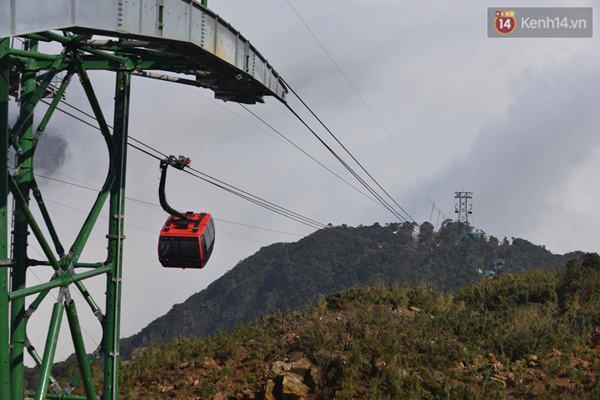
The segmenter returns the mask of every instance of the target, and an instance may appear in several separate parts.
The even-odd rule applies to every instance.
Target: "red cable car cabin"
[[[206,213],[200,213],[186,212],[187,220],[175,215],[169,216],[160,233],[158,246],[159,260],[164,267],[185,268],[203,268],[209,260],[214,247],[215,233],[214,223],[210,214]]]

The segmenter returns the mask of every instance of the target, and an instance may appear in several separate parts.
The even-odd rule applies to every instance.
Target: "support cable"
[[[366,194],[329,168],[298,146],[292,141],[287,138],[280,132],[257,115],[246,107],[242,105],[240,106],[276,133],[291,145],[299,150],[328,171],[358,192],[372,201],[386,208],[381,202],[374,199]],[[129,138],[139,144],[159,154],[165,159],[167,155],[156,149],[135,138],[130,136]],[[96,119],[94,116],[78,108],[63,100],[61,102],[76,111],[92,119]],[[98,127],[59,108],[58,110],[80,121],[93,128],[98,129]],[[129,144],[129,145],[146,154],[155,157],[151,153],[138,147]]]
[[[319,140],[353,175],[364,186],[378,199],[380,204],[387,209],[397,218],[403,222],[409,221],[398,212],[373,189],[330,147],[308,126],[297,113],[288,106],[288,108]],[[219,185],[212,181],[206,179],[202,179],[220,188],[270,210],[302,223],[307,223],[301,221],[294,217],[289,216],[290,211],[282,207],[272,204],[268,205],[266,201],[250,194],[245,191],[245,196],[234,191],[243,192],[241,190],[209,176],[198,171],[194,171],[216,181],[223,185]],[[57,108],[60,111],[80,121],[93,128],[98,129],[98,127],[64,110]],[[165,158],[165,154],[154,148],[136,139],[131,138],[136,142],[154,152],[159,154]],[[146,154],[160,160],[161,158],[138,146],[128,143],[129,145]],[[87,116],[92,119],[97,119],[91,115],[82,110],[63,101],[62,102],[71,108]],[[316,228],[324,227],[325,225],[313,220],[307,225]],[[295,92],[294,93],[317,119],[324,126],[322,122],[299,97]],[[329,129],[330,133],[349,154],[349,152],[333,134]],[[301,220],[307,220],[307,218],[297,214]],[[410,218],[414,223],[415,221],[400,207]],[[225,186],[229,186],[232,190],[228,190]],[[351,155],[351,156],[358,164],[358,161]],[[250,197],[256,198],[252,201]],[[281,210],[276,211],[277,207]],[[366,171],[362,165],[360,166]],[[371,175],[366,173],[373,179]],[[318,225],[314,225],[315,221]]]
[[[320,222],[304,216],[282,207],[230,185],[222,181],[211,177],[196,170],[192,169],[196,174],[187,171],[183,171],[189,174],[212,185],[239,197],[290,219],[316,229],[324,228],[326,224]],[[209,180],[214,179],[214,181]]]
[[[248,201],[274,212],[300,223],[316,229],[322,228],[327,225],[299,214],[249,193],[216,178],[210,176],[190,167],[189,170],[183,170],[188,174]],[[161,158],[143,149],[136,145],[129,143],[130,146],[138,150],[151,157],[161,160]]]
[[[297,93],[285,80],[284,82],[290,90],[303,105],[334,139],[346,152],[367,175],[392,201],[409,219],[402,217],[403,222],[409,220],[412,222],[416,222],[389,194],[352,154],[342,143],[336,136]],[[290,105],[286,103],[285,105],[288,110],[294,114],[319,140],[336,158],[342,162],[340,157],[317,135],[315,131],[308,127],[305,121],[292,109]],[[358,175],[351,170],[351,171],[358,179]],[[345,162],[342,163],[349,168]],[[361,183],[365,181],[360,178]],[[378,194],[377,198],[382,198]],[[389,205],[387,202],[384,203]]]
[[[385,208],[382,204],[359,189],[331,169],[326,166],[297,145],[292,141],[286,137],[279,131],[256,114],[247,107],[240,103],[239,105],[269,128],[283,139],[283,141],[269,132],[258,126],[234,112],[196,91],[189,87],[190,90],[223,109],[227,112],[232,114],[249,124],[264,132],[275,139],[277,139],[295,148],[303,153],[329,172],[342,181],[367,198],[377,204]]]
[[[74,110],[86,116],[91,119],[96,120],[95,116],[75,106],[61,99],[60,102],[65,105]],[[128,138],[134,141],[139,144],[144,146],[159,154],[163,157],[167,157],[167,155],[156,149],[133,137],[129,136]],[[79,120],[95,128],[99,128],[97,126],[88,123],[80,119]],[[77,118],[71,114],[67,113],[65,114]],[[112,129],[112,126],[108,125],[108,128]]]
[[[351,166],[348,164],[314,131],[300,115],[287,104],[285,106],[319,141],[347,170],[374,196],[378,199],[383,206],[402,222],[407,222],[408,220],[398,212],[373,189],[357,172],[353,170]],[[414,222],[410,216],[408,217]]]
[[[298,12],[293,6],[289,0],[286,0],[289,5],[312,36],[346,81],[378,123],[391,139],[396,146],[410,163],[424,180],[427,184],[438,196],[443,197],[440,194],[420,170],[392,135],[375,112],[370,106],[338,64],[327,50],[323,44]]]
[[[264,124],[276,133],[291,145],[296,148],[314,161],[322,167],[344,182],[358,192],[370,200],[374,202],[379,205],[382,204],[356,187],[332,170],[302,149],[292,141],[286,137],[280,132],[244,105],[240,104],[240,106]]]
[[[397,218],[403,222],[407,222],[407,219],[394,210],[391,205],[387,202],[371,188],[368,185],[355,171],[336,154],[334,150],[329,147],[302,119],[297,113],[290,109],[296,116],[321,142],[325,146],[334,154],[340,163],[346,167],[359,182],[368,189],[371,194],[379,200],[377,202],[342,178],[337,174],[316,160],[286,138],[282,134],[251,111],[244,107],[249,112],[272,129],[291,144],[296,147],[340,179],[368,198],[380,204],[389,211]],[[148,151],[129,143],[129,145],[148,155],[158,159],[166,157],[166,155],[153,147],[148,145],[143,142],[132,137],[129,138],[156,153],[160,154],[163,157],[157,157]],[[91,127],[98,130],[98,127],[64,110],[57,108],[60,111],[68,115],[73,117]],[[68,103],[63,100],[62,103],[90,118],[95,120],[94,116]]]
[[[272,232],[296,236],[303,237],[304,235],[264,228],[221,219],[215,219],[223,222],[252,228]],[[38,175],[38,177],[77,187],[84,189],[93,191],[97,190],[96,188],[85,186],[46,176]],[[132,201],[157,208],[157,209],[161,207],[157,204],[137,199],[126,197],[126,200]],[[410,248],[415,246],[412,244],[402,245],[385,243],[386,246],[397,248]],[[348,233],[344,232],[342,236],[357,238],[370,242],[375,243],[374,241],[367,239]],[[72,209],[76,211],[85,212],[85,211],[57,202],[50,200],[47,201]],[[455,247],[461,240],[463,235],[461,233],[458,240],[451,244],[441,245],[444,247]],[[422,245],[428,245],[432,244],[440,233],[439,230],[432,238]],[[153,231],[133,225],[127,224],[130,227],[147,232],[153,233]],[[228,253],[243,256],[243,255],[217,248],[217,250]],[[252,240],[229,232],[223,232],[234,236],[238,236],[247,240]],[[418,225],[413,228],[418,234]],[[158,159],[158,157],[147,153],[152,157]],[[67,176],[69,179],[75,179],[71,177]],[[334,240],[331,238],[327,240]]]
[[[255,229],[276,233],[300,237],[304,237],[305,235],[297,233],[287,232],[243,223],[226,220],[218,218],[213,219],[217,221],[250,228]],[[90,186],[86,186],[79,184],[43,175],[36,174],[36,177],[45,179],[80,188],[95,192],[99,189]],[[158,211],[163,212],[159,204],[154,203],[126,196],[126,200],[135,202],[148,207],[149,208],[154,208]],[[48,199],[47,201],[67,207],[79,211],[86,212]],[[129,224],[128,226],[132,226],[132,227],[150,232],[154,232]],[[67,176],[65,177],[78,181],[77,179]],[[59,174],[59,172],[50,170],[48,171]]]
[[[364,186],[378,199],[380,204],[385,208],[389,210],[392,214],[402,222],[406,222],[408,220],[392,208],[392,206],[388,203],[367,184],[357,173],[353,171],[351,167],[340,158],[335,152],[335,151],[328,146],[302,119],[297,113],[296,113],[288,106],[290,110],[319,140],[322,144],[328,148],[334,155],[355,177]],[[145,150],[138,146],[128,143],[129,145],[142,152],[159,160],[162,158],[166,157],[166,155],[160,151],[148,145],[141,141],[131,137],[129,138],[133,139],[137,143],[144,146],[152,151],[161,155],[161,157],[156,156],[149,151]],[[95,129],[99,130],[98,127],[82,119],[77,117],[70,113],[57,107],[58,110],[78,120]],[[62,103],[79,112],[91,119],[96,119],[94,116],[76,107],[71,105],[63,100]],[[207,177],[223,184],[223,185],[230,186],[235,190],[240,190],[236,188],[223,182],[209,176],[205,175]],[[204,179],[202,179],[222,189],[226,190],[222,185],[215,184],[214,182]],[[283,215],[281,212],[278,212],[273,209],[260,204],[255,201],[251,201],[256,204],[262,206],[280,214]],[[325,225],[317,222],[317,226],[309,225],[314,228],[324,227]],[[246,197],[243,197],[229,190],[227,190],[231,193],[250,201],[250,199]],[[267,123],[253,113],[251,113],[264,123]],[[357,190],[361,193],[369,198],[366,194],[355,188]],[[336,174],[333,174],[337,176],[345,182],[350,184],[344,180]],[[274,129],[270,125],[266,124],[272,129]],[[275,130],[275,131],[283,137],[279,132]],[[296,218],[291,218],[299,222]],[[194,171],[201,174],[203,174],[198,171]],[[246,192],[247,195],[253,196],[248,193]],[[294,93],[298,98],[298,96],[294,91]],[[334,172],[327,168],[330,172]],[[313,219],[312,223],[316,222]],[[263,202],[265,200],[259,199]],[[307,108],[309,107],[304,103]],[[353,185],[350,186],[354,187]]]

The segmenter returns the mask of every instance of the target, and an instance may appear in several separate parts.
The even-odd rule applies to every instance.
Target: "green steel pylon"
[[[0,400],[45,399],[117,400],[119,393],[120,333],[123,257],[127,147],[131,78],[138,76],[211,89],[219,99],[254,104],[268,94],[284,102],[287,90],[282,80],[260,54],[234,29],[206,7],[206,1],[163,0],[141,16],[137,3],[108,0],[101,10],[82,0],[61,0],[35,3],[40,9],[35,22],[44,26],[30,26],[29,15],[18,13],[14,1],[0,0],[0,14],[8,24],[0,24],[0,153],[4,159],[0,166]],[[79,79],[109,153],[105,182],[72,244],[67,249],[61,239],[59,226],[45,206],[42,193],[36,182],[34,167],[36,148],[75,75]],[[52,370],[61,324],[65,315],[78,367],[78,373],[65,383],[54,378]],[[107,200],[109,221],[106,259],[84,264],[79,260]],[[99,70],[115,72],[114,116],[111,129],[88,73]],[[53,301],[48,295],[53,288],[59,291],[52,308],[44,345],[31,343],[27,333],[30,317],[43,303]],[[99,319],[103,339],[97,349],[85,349],[78,311],[86,307]],[[86,290],[86,281],[95,277],[105,277],[106,294],[101,304]],[[27,269],[34,266],[53,270],[53,276],[48,282],[32,285],[27,280]],[[24,381],[24,359],[27,353],[37,365],[40,377],[36,383]],[[51,13],[43,14],[44,7],[63,7],[65,14],[73,13],[60,21],[66,25],[58,29]],[[31,234],[42,248],[44,260],[34,260],[28,256],[28,241]],[[9,124],[10,102],[11,96],[19,99],[18,117]],[[59,53],[42,53],[39,44],[51,42],[63,48]],[[11,172],[7,159],[9,147],[16,153],[16,165]],[[95,361],[103,364],[102,376],[92,376],[92,365]],[[85,299],[76,303],[70,294],[78,291]],[[12,218],[8,215],[9,200],[14,202]],[[43,108],[38,106],[43,99],[50,99],[50,104]],[[108,4],[120,10],[115,19]],[[180,24],[182,18],[190,21],[190,25]],[[93,38],[96,31],[102,35],[101,39]],[[12,222],[14,227],[9,234],[8,224]],[[35,345],[43,349],[42,355],[37,352]]]
[[[125,173],[129,100],[130,73],[122,67],[116,69],[116,81],[113,131],[109,130],[87,74],[87,68],[78,51],[72,48],[52,57],[42,55],[37,48],[37,40],[28,38],[24,50],[10,50],[7,39],[2,40],[0,50],[0,120],[2,143],[11,144],[17,153],[17,165],[10,176],[6,159],[7,149],[4,145],[5,161],[2,166],[4,196],[2,196],[0,242],[1,289],[0,318],[8,323],[0,324],[0,351],[2,356],[0,368],[0,398],[5,399],[35,398],[94,399],[99,397],[92,379],[91,365],[97,357],[103,357],[105,373],[101,395],[103,399],[116,399],[118,395],[120,312],[123,241],[124,237]],[[87,218],[68,252],[64,250],[35,180],[33,161],[36,147],[73,73],[78,74],[95,114],[109,152],[109,161],[107,177]],[[79,372],[63,389],[51,374],[61,322],[66,315],[76,357],[79,367]],[[105,202],[110,197],[109,214],[111,218],[108,235],[108,251],[106,259],[92,264],[83,264],[78,261]],[[51,315],[43,357],[37,353],[27,337],[27,325],[30,317],[53,288],[61,288]],[[75,303],[70,294],[71,289],[80,291],[91,310],[102,323],[102,342],[98,350],[88,352],[85,348]],[[49,88],[49,83],[60,69],[67,72],[50,106],[35,131],[33,120],[34,110]],[[11,88],[11,72],[20,77],[20,104],[19,117],[8,130],[8,101]],[[105,315],[86,289],[84,280],[100,275],[106,276]],[[27,287],[27,269],[35,263],[53,268],[54,274],[50,282]],[[24,351],[28,351],[39,367],[39,379],[36,387],[24,388]],[[7,187],[15,200],[12,259],[8,257],[6,245],[8,241],[6,207],[8,196]],[[41,262],[30,259],[27,254],[28,236],[31,231],[41,246],[47,259]],[[46,238],[30,207],[29,197],[33,193],[55,249]],[[19,59],[11,63],[10,54],[16,51],[20,53]],[[81,396],[71,394],[81,381]],[[29,307],[25,309],[25,299],[28,295],[34,298]],[[11,274],[11,291],[8,290],[8,270]],[[41,66],[38,60],[45,57],[47,64]],[[40,80],[37,73],[45,70],[45,76]]]

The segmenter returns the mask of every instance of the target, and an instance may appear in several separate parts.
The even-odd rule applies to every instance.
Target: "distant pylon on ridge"
[[[459,215],[457,215],[457,221],[465,223],[469,226],[469,215],[472,214],[472,204],[469,204],[469,200],[472,199],[473,192],[455,192],[455,197],[458,201],[455,207],[455,213]]]

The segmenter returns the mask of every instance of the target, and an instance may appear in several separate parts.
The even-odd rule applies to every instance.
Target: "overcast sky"
[[[521,237],[559,254],[573,250],[600,251],[598,166],[600,158],[600,62],[597,39],[487,39],[487,7],[500,5],[496,1],[306,0],[209,0],[208,6],[242,33],[327,125],[379,183],[419,224],[430,219],[433,202],[448,218],[454,218],[454,191],[473,191],[473,225],[497,237]],[[130,135],[165,153],[191,157],[193,167],[225,182],[325,224],[369,225],[399,222],[391,213],[356,191],[289,144],[237,104],[214,100],[211,91],[134,77],[132,85]],[[162,269],[156,257],[157,237],[167,215],[158,207],[129,200],[126,206],[126,232],[121,335],[132,335],[263,247],[272,243],[296,241],[314,230],[269,212],[183,173],[170,171],[167,186],[168,200],[175,209],[211,212],[217,221],[216,251],[204,270]],[[56,115],[47,133],[65,139],[65,163],[38,169],[38,174],[77,183],[86,182],[100,188],[107,170],[105,145],[97,132],[65,116]],[[266,102],[248,107],[298,146],[358,187],[346,171],[278,100],[265,97]],[[91,191],[40,178],[48,205],[58,218],[65,245],[69,247],[96,194]],[[129,147],[127,197],[158,205],[159,162]],[[92,77],[107,115],[111,116],[114,74],[97,72]],[[106,243],[104,221],[81,261],[98,261],[104,258]],[[528,1],[527,6],[594,6],[592,1],[544,1]],[[289,102],[328,143],[334,143],[290,94]],[[89,110],[84,96],[75,88],[66,100]],[[92,323],[89,343],[100,340]],[[103,298],[103,284],[97,284],[97,298]],[[31,281],[47,279],[41,271]]]

